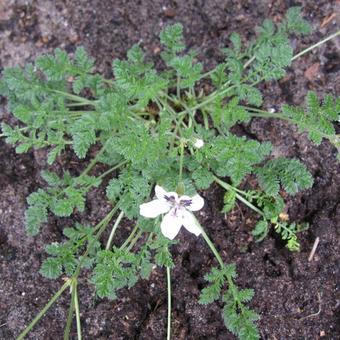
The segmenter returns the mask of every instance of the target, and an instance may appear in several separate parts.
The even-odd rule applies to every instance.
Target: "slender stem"
[[[82,105],[90,105],[95,106],[95,101],[92,101],[82,97],[65,92],[59,90],[51,89],[52,92],[62,95],[77,102],[82,103],[84,104]]]
[[[222,187],[228,191],[230,191],[231,190],[236,192],[236,197],[246,205],[253,210],[258,213],[262,216],[264,216],[264,213],[259,209],[247,200],[241,195],[237,192],[243,193],[243,192],[234,187],[218,178],[219,177],[214,176],[214,180]]]
[[[102,226],[106,224],[107,225],[113,216],[117,211],[118,209],[118,205],[115,205],[108,214],[94,227],[94,232],[101,228]],[[97,233],[96,238],[100,236],[98,231],[98,235]]]
[[[108,240],[106,246],[106,250],[110,249],[112,242],[114,234],[120,223],[124,215],[124,213],[125,212],[121,211],[116,220],[113,226]]]
[[[121,246],[120,249],[124,249],[129,243],[133,238],[138,229],[138,225],[135,225],[134,229],[132,231],[128,237],[125,241]]]
[[[229,91],[235,87],[237,86],[235,85],[233,85],[221,91],[220,90],[212,92],[209,96],[207,96],[205,100],[195,106],[189,109],[192,111],[194,111],[202,107],[215,100],[217,96],[224,95]],[[184,114],[188,111],[186,109],[178,113],[179,116]]]
[[[127,249],[129,252],[138,240],[142,234],[143,233],[140,229],[137,234],[131,242],[130,244],[127,248]]]
[[[171,338],[171,280],[170,271],[170,267],[166,267],[167,279],[167,286],[168,302],[168,306],[167,325],[167,340],[170,340]]]
[[[198,226],[200,227],[202,235],[204,239],[213,253],[219,264],[222,270],[226,267],[219,253],[213,243],[209,238],[203,228],[200,224],[195,217],[194,217]],[[243,313],[244,308],[238,297],[237,290],[233,281],[233,277],[230,275],[226,274],[226,276],[230,290],[232,293],[234,300],[238,305],[238,306],[241,310]]]
[[[24,131],[29,129],[29,127],[25,127],[18,129],[18,131]],[[0,138],[5,137],[5,135],[3,132],[1,135],[0,133]]]
[[[211,69],[213,70],[208,71],[205,73],[201,75],[201,79],[205,78],[209,76],[215,72],[215,69]]]
[[[71,289],[71,297],[70,306],[69,308],[67,320],[64,332],[64,340],[69,340],[69,336],[72,324],[74,309],[75,309],[74,298],[74,290],[75,289]],[[72,286],[70,287],[72,288]]]
[[[201,228],[202,235],[207,244],[213,253],[215,257],[219,264],[220,264],[221,268],[224,268],[224,263],[216,248],[213,243],[209,238],[208,236],[202,227]]]
[[[296,124],[296,121],[295,121],[289,117],[282,113],[280,114],[271,113],[266,111],[255,108],[243,106],[243,107],[249,111],[255,111],[253,112],[249,112],[252,117],[264,118],[268,118],[279,119],[284,120],[292,124]],[[336,142],[336,138],[334,139],[333,135],[328,135],[321,131],[316,128],[314,128],[310,125],[305,127],[306,130],[310,131],[314,131],[321,135],[323,137],[327,139],[331,142],[335,144]],[[300,124],[302,125],[301,121]]]
[[[307,53],[317,47],[330,40],[334,38],[340,34],[340,30],[336,32],[322,40],[315,44],[303,50],[294,56],[291,60],[293,61],[303,55]]]
[[[77,288],[77,279],[74,279],[74,281],[73,288],[75,292],[74,295],[74,301],[76,318],[77,332],[77,334],[78,340],[82,340],[81,329],[80,312],[78,297]]]
[[[26,328],[16,339],[17,340],[22,340],[32,329],[35,325],[42,317],[54,303],[71,284],[72,280],[68,279],[64,284],[55,294],[45,306],[37,315],[32,321]]]
[[[95,165],[98,161],[99,157],[103,154],[105,150],[106,144],[105,144],[96,155],[91,161],[85,169],[80,176],[85,176]]]
[[[184,143],[185,143],[183,139],[182,138],[180,145],[180,154],[179,171],[179,186],[182,182],[183,168],[184,152]]]
[[[208,117],[207,113],[203,110],[202,111],[204,124],[205,130],[209,130],[209,124]]]
[[[255,55],[253,56],[243,65],[243,69],[246,69],[255,59]]]
[[[117,169],[128,163],[128,161],[124,161],[111,168],[106,171],[97,178],[100,179],[101,179],[105,177]]]
[[[180,101],[180,77],[177,73],[176,88],[177,96]]]
[[[32,329],[39,320],[43,317],[46,312],[61,295],[67,288],[74,285],[73,281],[76,280],[80,272],[82,264],[87,255],[90,251],[94,242],[88,245],[86,250],[82,257],[74,274],[72,278],[68,279],[65,283],[55,294],[49,301],[45,306],[36,316],[32,321],[25,329],[17,338],[16,340],[22,340]],[[99,230],[95,237],[96,240],[98,240],[100,236],[107,226],[112,217],[118,209],[117,204],[106,216],[106,217],[99,222],[94,228],[94,231]],[[74,303],[74,305],[71,309],[75,308],[77,314],[77,302],[78,304],[78,313],[79,311],[79,304],[76,300],[72,299],[72,294],[71,297],[71,304]],[[66,322],[71,323],[72,319],[70,315],[73,315],[73,310],[69,312],[68,321]],[[67,329],[63,335],[67,334]],[[68,327],[68,324],[65,326]]]
[[[66,104],[68,108],[69,107],[81,107],[87,105],[91,105],[89,104],[85,104],[82,102],[77,102],[75,103],[68,103]]]

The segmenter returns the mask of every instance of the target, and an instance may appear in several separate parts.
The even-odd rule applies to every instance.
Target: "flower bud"
[[[202,148],[204,145],[204,141],[201,139],[199,139],[197,138],[194,143],[194,146],[198,149]]]

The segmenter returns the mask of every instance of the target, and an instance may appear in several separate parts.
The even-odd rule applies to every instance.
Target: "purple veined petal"
[[[162,214],[167,213],[170,209],[170,205],[165,201],[156,199],[147,203],[141,204],[140,207],[140,215],[141,215],[147,218],[154,218]]]
[[[175,192],[167,192],[165,189],[158,185],[155,186],[155,191],[156,197],[160,200],[164,200],[170,203],[178,200],[178,194]]]
[[[184,206],[187,207],[185,208],[191,211],[197,211],[202,209],[204,205],[204,200],[200,195],[196,194],[191,199],[191,203],[192,204]],[[181,197],[181,198],[182,199],[184,196]]]
[[[178,214],[174,213],[174,209],[171,209],[170,212],[165,215],[161,223],[161,231],[164,236],[172,240],[176,237],[182,225],[182,220],[181,215],[176,215]]]
[[[196,219],[192,213],[188,211],[183,209],[182,216],[182,223],[185,228],[190,232],[198,236],[200,235],[202,231]]]

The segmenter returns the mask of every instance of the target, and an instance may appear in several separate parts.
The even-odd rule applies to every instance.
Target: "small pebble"
[[[171,8],[168,8],[164,10],[164,15],[169,18],[172,18],[176,16],[176,12],[175,9]]]

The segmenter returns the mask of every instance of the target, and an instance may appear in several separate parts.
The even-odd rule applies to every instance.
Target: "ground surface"
[[[337,283],[339,277],[340,171],[335,159],[335,150],[327,142],[316,148],[293,127],[281,122],[267,121],[256,119],[243,128],[243,132],[260,140],[271,140],[276,154],[302,159],[316,179],[312,189],[287,200],[288,213],[292,220],[310,222],[311,228],[300,236],[302,247],[301,253],[289,253],[273,234],[261,244],[254,243],[250,233],[257,217],[242,205],[227,217],[220,213],[223,193],[217,186],[202,194],[209,203],[199,217],[217,246],[226,262],[236,262],[239,275],[238,284],[243,287],[254,287],[256,294],[251,306],[262,315],[258,325],[263,339],[338,339],[340,335],[336,314],[339,310]],[[177,1],[144,0],[136,1],[112,0],[2,0],[0,4],[0,68],[24,64],[39,55],[60,46],[72,53],[77,45],[84,45],[90,54],[97,59],[97,69],[109,76],[111,60],[116,57],[124,57],[127,49],[134,43],[140,42],[148,56],[157,62],[159,51],[158,33],[164,25],[175,22],[183,23],[188,46],[198,49],[208,69],[222,59],[219,49],[227,44],[227,37],[233,31],[238,31],[245,38],[252,36],[254,26],[267,17],[278,19],[292,5],[301,4],[306,17],[313,25],[314,33],[300,41],[292,41],[298,51],[337,30],[335,12],[339,11],[340,1],[315,0],[311,1],[209,1],[199,0]],[[44,255],[44,243],[61,240],[61,230],[69,221],[51,220],[40,236],[33,238],[27,237],[24,230],[23,216],[26,196],[43,184],[38,172],[46,168],[45,153],[37,152],[17,156],[12,148],[0,141],[0,339],[13,339],[37,313],[62,283],[43,279],[37,272]],[[166,324],[166,295],[165,272],[155,268],[149,281],[140,281],[132,290],[123,290],[116,301],[98,300],[86,279],[80,281],[80,294],[84,339],[164,339]],[[180,243],[172,248],[176,264],[173,274],[173,339],[235,339],[224,327],[221,318],[219,305],[200,306],[197,301],[200,289],[204,286],[203,276],[214,261],[204,242],[183,231],[179,237]],[[316,90],[321,96],[328,92],[339,96],[339,40],[330,42],[294,63],[285,79],[277,83],[262,85],[266,95],[265,108],[278,107],[282,102],[301,104],[308,89]],[[66,294],[47,314],[27,338],[31,339],[61,339],[68,306]],[[104,216],[107,208],[102,190],[98,190],[88,197],[87,215],[76,217],[94,223]],[[308,262],[308,256],[316,236],[320,237],[320,244],[313,262]],[[10,116],[2,100],[0,118],[10,122]],[[84,164],[72,163],[74,167],[84,168]],[[64,162],[70,161],[65,155]]]

